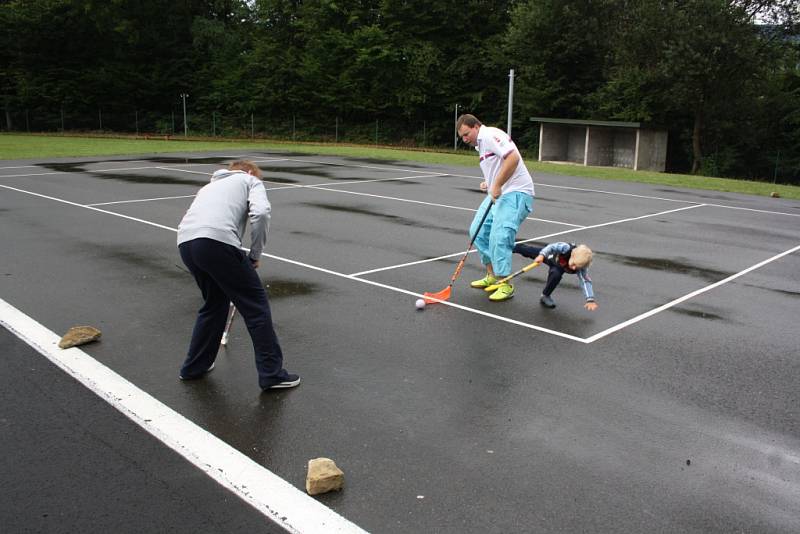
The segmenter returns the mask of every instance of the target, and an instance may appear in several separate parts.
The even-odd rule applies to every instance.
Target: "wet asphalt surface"
[[[239,322],[213,373],[203,380],[184,384],[176,379],[201,296],[178,256],[172,231],[0,186],[3,252],[0,262],[0,297],[58,334],[79,323],[101,328],[103,339],[82,349],[142,389],[302,490],[309,458],[329,456],[345,471],[346,489],[316,498],[370,532],[797,532],[800,528],[800,332],[800,253],[795,252],[588,344],[541,330],[545,328],[584,340],[800,245],[800,201],[537,174],[533,220],[525,221],[517,238],[585,242],[596,252],[591,271],[600,308],[588,313],[575,277],[566,277],[554,295],[558,308],[545,311],[537,301],[547,272],[539,267],[518,281],[514,300],[493,304],[467,283],[483,274],[472,254],[450,301],[515,323],[440,304],[416,312],[414,296],[342,276],[465,251],[471,212],[480,202],[478,169],[254,151],[265,174],[274,217],[260,274],[269,291],[274,319],[289,371],[300,373],[304,382],[295,391],[259,392],[249,338]],[[5,329],[0,336],[2,397],[0,444],[5,474],[0,523],[20,532],[135,530],[270,532],[276,527],[88,392]],[[209,173],[231,158],[232,154],[1,162],[0,184],[82,205],[160,198],[152,201],[101,205],[97,208],[174,228]],[[376,271],[358,277],[417,294],[446,287],[458,257]],[[516,256],[515,269],[529,261]]]

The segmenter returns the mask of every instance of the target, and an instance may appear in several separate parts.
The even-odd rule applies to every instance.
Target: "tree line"
[[[296,129],[299,117],[303,135],[330,138],[335,124],[370,139],[380,124],[382,138],[402,144],[447,146],[453,142],[453,109],[474,113],[486,123],[506,127],[509,69],[515,69],[513,132],[519,146],[533,151],[538,143],[538,128],[528,120],[530,116],[645,122],[669,131],[668,170],[800,184],[800,8],[796,0],[317,0],[0,0],[0,97],[5,114],[0,123],[5,130],[21,130],[32,115],[50,117],[43,130],[77,125],[76,113],[96,115],[114,129],[113,116],[123,112],[145,130],[173,130],[186,94],[193,117],[202,117],[204,131],[253,128],[270,135]]]

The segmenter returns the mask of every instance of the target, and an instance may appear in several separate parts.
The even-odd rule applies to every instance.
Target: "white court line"
[[[431,170],[425,171],[421,171],[403,167],[383,166],[374,166],[344,163],[327,162],[312,160],[308,160],[293,158],[285,158],[286,161],[290,161],[302,163],[310,163],[322,165],[350,167],[378,170],[391,171],[397,169],[398,173],[399,171],[425,174],[431,174]],[[451,173],[442,173],[440,174],[447,175]],[[254,160],[254,163],[259,162],[259,161]]]
[[[800,245],[797,246],[758,263],[724,279],[685,295],[656,308],[589,337],[585,339],[585,343],[591,343],[621,329],[645,319],[701,294],[727,283],[763,266],[776,260],[800,250]]]
[[[315,185],[301,186],[303,187],[334,192],[354,195],[371,197],[402,202],[412,203],[438,207],[475,212],[478,210],[475,208],[468,208],[441,204],[389,196],[366,193],[354,191],[336,189],[326,186],[326,184]],[[581,228],[582,226],[569,223],[532,217],[529,217],[525,220],[544,222]],[[420,178],[420,176],[409,177],[412,178]]]
[[[148,202],[152,201],[167,200],[188,198],[192,198],[197,195],[184,195],[178,196],[163,197],[140,199],[117,201],[87,204],[82,206],[92,207],[106,205],[108,205]]]
[[[283,185],[279,187],[267,188],[268,191],[275,191],[291,189],[297,189],[312,188],[323,189],[327,185],[345,185],[369,183],[392,181],[399,181],[417,178],[437,177],[442,175],[438,174],[433,174],[420,176],[418,175],[399,177],[376,179],[344,181],[332,183],[328,182],[316,184],[295,184]],[[267,179],[263,179],[264,182],[279,183]]]
[[[365,531],[316,500],[307,495],[226,443],[176,412],[76,347],[65,349],[58,348],[59,336],[0,298],[0,323],[10,331],[150,434],[272,521],[294,533],[328,532],[337,533],[361,533]]]
[[[177,171],[186,173],[197,174],[208,176],[210,176],[214,173],[203,172],[199,171],[193,171],[179,168],[165,167],[160,166],[154,168],[161,170],[173,171]]]
[[[400,288],[361,278],[343,273],[262,252],[262,256],[286,263],[299,266],[338,277],[404,294],[420,297],[425,295]],[[4,188],[62,203],[138,222],[177,233],[177,229],[126,215],[49,196],[5,185],[0,184],[0,188]],[[561,337],[578,341],[583,339],[568,334],[521,322],[501,316],[492,314],[449,302],[443,302],[443,304],[472,313],[489,317],[505,322],[544,332]]]
[[[730,206],[718,204],[707,204],[708,206],[721,208],[728,209],[738,210],[749,211],[760,213],[783,215],[789,216],[800,217],[800,214],[794,213],[777,212],[768,210],[749,208],[734,206]]]
[[[482,181],[482,177],[452,173],[433,173],[400,167],[384,167],[305,160],[293,158],[276,158],[274,159],[261,159],[253,162],[292,161],[303,163],[312,163],[324,165],[363,168],[388,171],[395,169],[434,176],[470,178]],[[694,201],[627,193],[604,190],[550,184],[535,182],[535,186],[598,193],[619,196],[683,203],[698,203]],[[705,205],[728,209],[736,209],[770,214],[800,217],[800,214],[749,208],[719,204],[703,204]],[[0,179],[7,178],[63,174],[68,174],[64,170],[55,172],[8,175],[0,175]],[[72,171],[69,173],[94,172],[112,172],[122,170],[145,170],[163,167],[140,167],[125,169],[103,169],[92,171]],[[229,156],[231,158],[241,158],[254,157],[251,155],[241,155],[237,156]],[[272,189],[276,190],[293,188],[291,185]],[[210,163],[189,163],[195,165],[218,165]],[[183,170],[164,167],[162,169],[177,170]],[[213,156],[227,158],[227,156]],[[148,161],[146,160],[132,160],[136,161]],[[39,167],[37,166],[24,166],[28,167]]]
[[[628,218],[587,226],[582,226],[575,228],[518,241],[515,243],[526,243],[579,231],[591,229],[623,223],[657,216],[685,210],[697,208],[703,206],[702,203],[697,205],[689,206],[636,217]],[[458,256],[464,252],[457,252],[451,254],[400,264],[354,273],[350,276],[360,276],[377,272],[422,264]],[[476,251],[470,250],[470,254]]]

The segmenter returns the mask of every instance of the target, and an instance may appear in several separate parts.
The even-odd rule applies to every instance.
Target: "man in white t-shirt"
[[[474,243],[487,270],[486,276],[471,283],[471,287],[483,289],[511,274],[513,248],[519,226],[533,210],[534,187],[531,175],[527,169],[516,146],[506,133],[497,128],[485,126],[473,115],[465,114],[457,119],[457,132],[463,142],[475,148],[479,156],[480,167],[485,179],[479,187],[488,193],[475,215],[470,228],[470,235],[475,237]],[[514,287],[507,282],[502,284],[488,297],[493,301],[503,301],[513,297]],[[482,226],[478,228],[486,210],[491,210]]]

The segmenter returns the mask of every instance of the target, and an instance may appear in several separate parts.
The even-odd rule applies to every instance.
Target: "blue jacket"
[[[539,252],[545,259],[547,263],[560,266],[565,272],[577,275],[587,302],[595,302],[592,283],[587,268],[581,268],[574,271],[569,268],[569,261],[572,251],[575,246],[574,244],[563,242],[558,242],[547,245]]]

